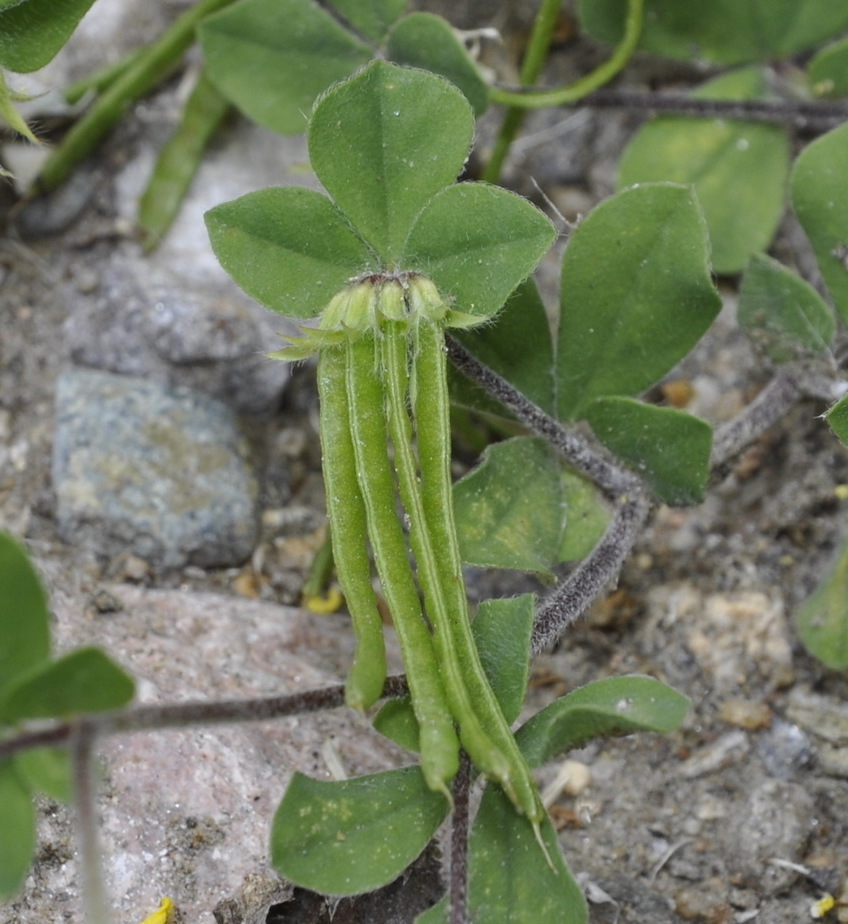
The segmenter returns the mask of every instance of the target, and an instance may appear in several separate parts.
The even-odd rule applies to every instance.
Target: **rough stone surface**
[[[269,722],[118,735],[103,742],[100,752],[105,762],[100,797],[102,850],[107,884],[119,924],[134,924],[157,907],[163,894],[172,897],[187,924],[214,924],[212,909],[220,902],[241,893],[245,876],[262,873],[268,877],[267,844],[270,820],[294,769],[326,779],[340,766],[349,775],[381,770],[399,762],[401,752],[347,709]],[[95,642],[113,654],[137,680],[137,702],[154,703],[291,693],[340,682],[352,652],[352,635],[340,617],[321,617],[276,605],[215,595],[108,586],[119,610],[87,619],[65,593],[53,594],[59,650]],[[45,897],[52,899],[50,922],[81,922],[78,872],[73,861],[76,851],[68,810],[51,805],[43,810],[40,828],[40,857],[20,898],[0,910],[0,924],[44,924]],[[399,668],[397,651],[391,650],[392,668]],[[334,632],[323,631],[326,622],[337,622]]]
[[[74,369],[66,371],[57,382],[53,476],[60,534],[67,542],[85,545],[107,558],[126,550],[162,567],[175,567],[190,563],[209,566],[239,564],[251,554],[257,540],[257,484],[233,414],[224,406],[190,389],[172,389],[157,382],[89,370]]]
[[[95,282],[82,272],[64,287],[64,298],[70,309],[65,327],[71,360],[81,365],[124,374],[151,377],[172,385],[185,385],[210,395],[244,413],[267,413],[278,404],[290,371],[285,363],[269,361],[264,353],[279,346],[269,314],[227,290],[215,290],[211,283],[191,285],[162,269],[157,272],[133,259],[115,259],[104,265]]]

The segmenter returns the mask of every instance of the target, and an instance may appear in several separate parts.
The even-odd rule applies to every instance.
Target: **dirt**
[[[692,698],[692,710],[681,731],[665,737],[647,735],[595,743],[572,757],[590,768],[591,780],[579,794],[559,796],[552,805],[567,857],[590,897],[592,924],[662,924],[681,921],[795,924],[809,919],[813,901],[848,888],[848,741],[841,731],[848,706],[848,677],[828,670],[805,652],[792,622],[799,603],[819,581],[844,538],[845,504],[834,489],[848,478],[848,457],[826,430],[818,402],[804,401],[750,447],[699,507],[685,510],[657,509],[617,583],[556,649],[536,659],[529,707],[535,710],[566,690],[591,680],[632,672],[655,675]],[[313,375],[307,367],[294,374],[278,413],[262,423],[264,437],[280,454],[266,470],[265,511],[288,511],[290,527],[265,542],[242,569],[157,572],[126,557],[102,562],[57,539],[50,471],[53,387],[57,372],[68,360],[62,326],[67,312],[59,282],[78,277],[88,265],[107,261],[116,241],[114,176],[142,126],[137,112],[97,156],[98,187],[89,193],[85,208],[59,233],[24,240],[13,222],[0,242],[0,525],[25,539],[54,588],[95,587],[101,582],[126,580],[154,588],[178,588],[295,604],[323,523]],[[735,327],[731,308],[673,378],[693,385],[692,408],[720,425],[756,396],[769,374]],[[559,189],[585,202],[599,192],[586,178]],[[498,576],[502,593],[519,587],[510,577]]]

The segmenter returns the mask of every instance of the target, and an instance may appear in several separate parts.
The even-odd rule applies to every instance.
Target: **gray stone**
[[[410,758],[376,733],[364,716],[345,708],[269,721],[187,727],[114,735],[100,741],[97,754],[102,761],[98,799],[104,877],[116,924],[136,924],[157,908],[163,895],[173,899],[185,924],[216,924],[213,909],[221,903],[234,904],[244,896],[245,877],[274,879],[267,860],[270,822],[294,770],[327,780],[340,768],[350,776],[381,771]],[[348,668],[355,640],[348,620],[341,616],[322,617],[292,608],[220,595],[109,585],[102,588],[120,602],[119,611],[91,619],[81,618],[81,600],[62,587],[52,595],[57,650],[97,643],[134,675],[141,704],[243,698],[300,692],[340,682]],[[0,924],[37,924],[83,920],[72,811],[54,805],[40,814],[38,858],[21,893],[0,910]],[[400,669],[399,651],[389,644],[390,671]],[[377,914],[361,920],[390,920]]]
[[[813,758],[814,750],[810,739],[799,726],[775,718],[769,727],[756,736],[755,742],[756,748],[769,775],[779,779],[788,780],[803,772]]]
[[[223,292],[210,281],[184,280],[135,256],[113,260],[102,267],[98,286],[93,293],[80,292],[80,283],[65,286],[65,299],[70,309],[65,329],[72,359],[78,364],[108,371],[155,378],[172,385],[184,385],[211,395],[243,413],[267,413],[276,407],[289,374],[288,364],[268,359],[265,353],[280,346],[270,314],[224,286]]]
[[[57,382],[53,474],[59,533],[66,542],[85,545],[101,556],[111,557],[127,550],[159,566],[176,567],[188,564],[219,566],[239,564],[251,554],[257,540],[257,485],[234,414],[222,404],[187,388],[171,388],[157,382],[90,370],[74,369],[62,373]]]

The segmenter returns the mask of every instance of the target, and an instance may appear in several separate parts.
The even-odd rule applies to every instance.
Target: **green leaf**
[[[848,199],[848,123],[820,137],[805,148],[797,159],[791,176],[791,190],[793,207],[813,246],[820,270],[842,320],[848,323],[848,210],[843,206]]]
[[[508,723],[512,723],[518,716],[525,699],[529,680],[531,635],[535,611],[535,595],[529,593],[511,598],[492,599],[481,602],[472,626],[477,647],[487,678]]]
[[[557,834],[547,815],[541,822],[541,836],[553,865],[548,865],[527,819],[517,814],[514,807],[498,787],[490,784],[486,789],[472,829],[469,846],[468,920],[476,922],[509,922],[513,924],[538,924],[543,921],[561,924],[587,924],[588,910],[582,890],[573,877],[562,854]],[[447,898],[416,919],[417,924],[447,924]]]
[[[848,446],[848,395],[841,399],[828,410],[826,417],[828,423],[837,437],[844,445]]]
[[[46,662],[50,654],[49,616],[46,595],[24,548],[6,533],[0,533],[0,698],[18,678],[33,668]]]
[[[530,202],[503,189],[481,183],[462,183],[446,189],[433,198],[423,210],[410,236],[404,257],[405,264],[413,269],[419,269],[431,278],[443,294],[453,299],[453,307],[461,312],[484,318],[495,314],[515,289],[532,271],[553,243],[556,233],[550,221]]]
[[[0,900],[11,898],[22,885],[34,855],[36,839],[35,814],[30,794],[23,786],[14,768],[12,760],[0,760]]]
[[[827,349],[835,333],[836,322],[833,311],[811,286],[775,260],[765,255],[757,255],[751,259],[743,277],[739,293],[737,313],[739,322],[753,340],[777,363],[793,361]]]
[[[489,785],[484,794],[470,837],[468,902],[470,919],[474,921],[508,921],[512,924],[537,924],[542,921],[556,921],[560,924],[584,924],[588,919],[588,911],[583,893],[573,877],[564,859],[557,834],[548,816],[541,821],[541,835],[553,868],[546,862],[530,824],[525,817],[518,815],[510,801],[497,786]]]
[[[818,588],[801,606],[797,615],[797,623],[800,636],[805,648],[815,657],[831,669],[842,670],[848,668],[848,544],[844,544],[835,565]]]
[[[383,703],[373,720],[373,727],[383,735],[406,749],[416,753],[420,751],[420,728],[412,706],[411,696],[407,695],[401,697],[390,699]]]
[[[382,39],[388,29],[403,13],[407,4],[407,0],[353,0],[331,0],[330,5],[338,11],[341,16],[362,34],[376,41]]]
[[[523,754],[532,768],[541,766],[559,754],[581,746],[593,738],[604,736],[621,736],[640,731],[667,733],[679,727],[691,706],[689,699],[661,682],[646,676],[627,676],[610,678],[588,684],[573,691],[539,712],[519,729],[516,736]]]
[[[297,885],[330,895],[348,895],[371,891],[395,879],[420,854],[447,815],[448,803],[443,795],[428,788],[418,766],[342,781],[318,781],[296,772],[274,816],[271,834],[271,865],[283,876]]]
[[[574,231],[563,256],[557,356],[558,412],[561,419],[578,419],[595,397],[620,394],[638,394],[662,377],[696,344],[721,308],[721,300],[710,279],[706,230],[696,196],[690,188],[669,184],[651,184],[625,190],[598,206]]]
[[[517,437],[489,446],[475,469],[454,485],[454,501],[460,550],[464,563],[487,567],[497,567],[547,573],[556,561],[560,546],[565,514],[562,502],[558,458],[548,442],[538,438]]]
[[[712,428],[705,421],[677,409],[652,406],[630,398],[609,397],[595,400],[586,410],[586,418],[599,440],[630,467],[638,472],[661,501],[672,506],[686,506],[700,503],[704,498],[709,471],[709,464],[712,441]]]
[[[119,708],[131,700],[134,694],[134,684],[131,678],[98,648],[81,648],[53,662],[40,666],[29,672],[8,688],[0,701],[0,717],[9,723],[24,719],[64,717]]]
[[[653,53],[689,61],[694,58],[725,65],[790,57],[816,45],[848,26],[848,9],[832,0],[745,0],[717,0],[704,4],[674,0],[646,0],[644,26],[639,46]],[[581,0],[581,19],[587,31],[607,42],[614,43],[620,39],[626,7],[626,0]]]
[[[209,79],[203,70],[187,102],[179,125],[175,133],[159,153],[153,173],[141,197],[139,204],[139,224],[145,240],[145,248],[148,252],[157,245],[174,221],[209,141],[229,109],[229,105]]]
[[[375,258],[334,205],[322,194],[302,187],[262,189],[216,207],[206,213],[205,219],[214,253],[224,268],[247,293],[271,309],[289,317],[307,318],[318,314],[351,277],[377,265]]]
[[[451,335],[459,341],[482,362],[513,385],[524,395],[550,414],[554,409],[554,369],[553,346],[547,313],[535,281],[530,276],[516,288],[496,317],[494,324],[481,325],[467,331],[451,331]]]
[[[386,48],[386,55],[396,63],[420,68],[446,77],[462,91],[478,118],[488,106],[488,87],[466,49],[449,23],[441,17],[430,13],[416,12],[401,19],[390,34]]]
[[[333,83],[346,77],[371,58],[371,48],[354,36],[314,0],[243,0],[202,20],[199,35],[210,77],[225,96],[258,124],[285,134],[303,133],[315,99]]]
[[[41,747],[19,752],[13,758],[15,769],[22,780],[26,782],[28,789],[40,791],[52,798],[65,803],[69,803],[72,795],[72,780],[70,758],[68,751],[62,748]]]
[[[819,95],[832,97],[848,95],[848,37],[845,37],[829,45],[816,54],[807,65],[807,71],[810,79],[814,84],[814,91]]]
[[[563,495],[567,512],[567,521],[558,559],[563,562],[580,561],[589,554],[603,535],[610,520],[609,506],[596,486],[585,478],[564,468],[561,474]]]
[[[46,65],[57,53],[66,42],[94,0],[11,0],[0,4],[0,66],[21,73],[32,72]]]
[[[698,196],[710,234],[713,266],[718,273],[735,273],[741,270],[751,255],[766,248],[772,239],[783,211],[786,181],[789,167],[789,144],[786,132],[780,127],[734,120],[678,118],[658,118],[643,127],[629,144],[620,162],[619,186],[663,180],[693,185]],[[758,68],[749,68],[713,79],[691,95],[696,98],[717,99],[764,98],[767,86],[765,74]]]
[[[398,262],[415,218],[427,201],[455,179],[468,153],[474,127],[473,112],[460,91],[445,79],[425,72],[375,61],[353,78],[333,87],[317,103],[308,130],[310,159],[316,174],[342,211],[390,268]]]

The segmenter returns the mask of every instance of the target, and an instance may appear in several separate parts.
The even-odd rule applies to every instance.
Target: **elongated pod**
[[[321,354],[318,367],[318,384],[321,403],[320,428],[326,498],[336,569],[353,623],[357,641],[355,656],[347,679],[345,695],[348,706],[365,711],[381,696],[386,677],[386,659],[383,627],[371,578],[366,511],[356,472],[355,452],[351,438],[346,376],[347,353],[343,347],[326,348]]]
[[[437,654],[444,669],[449,700],[464,713],[454,716],[459,723],[461,741],[474,762],[483,773],[497,780],[518,810],[528,816],[536,830],[544,812],[535,782],[506,721],[482,667],[472,633],[453,509],[450,470],[450,429],[444,336],[442,324],[422,320],[416,327],[413,360],[412,400],[419,456],[421,512],[425,531],[433,550],[433,565],[443,597],[437,625],[435,613],[431,615]]]
[[[413,706],[420,728],[420,747],[422,771],[429,787],[443,792],[450,798],[447,785],[457,771],[459,762],[459,742],[454,728],[431,637],[425,622],[401,524],[395,506],[396,490],[388,454],[385,415],[384,371],[380,366],[378,352],[379,334],[370,333],[349,337],[347,344],[347,381],[350,429],[375,562],[402,649]]]

